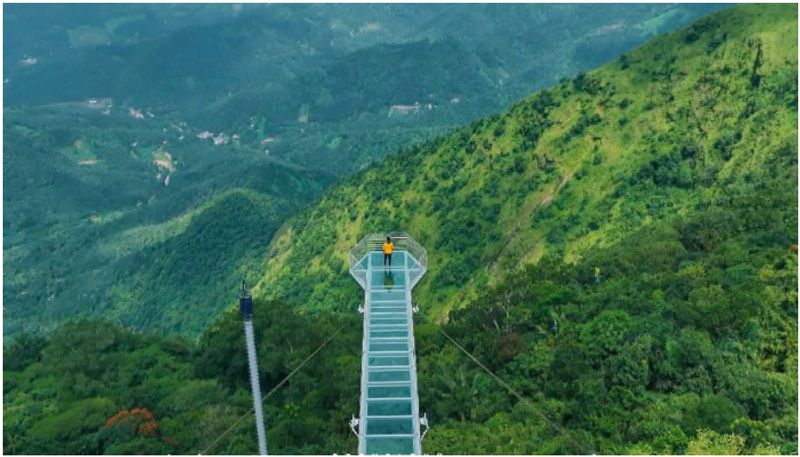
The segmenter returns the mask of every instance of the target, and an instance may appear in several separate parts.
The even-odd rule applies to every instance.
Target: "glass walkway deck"
[[[358,424],[359,454],[421,454],[420,420],[417,389],[411,289],[426,271],[427,256],[423,248],[405,234],[389,234],[396,244],[391,266],[384,266],[383,252],[378,251],[387,234],[376,234],[368,236],[351,251],[350,272],[364,289],[364,335],[363,340],[360,415]]]

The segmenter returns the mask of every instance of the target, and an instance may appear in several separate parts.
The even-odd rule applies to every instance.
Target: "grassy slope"
[[[515,104],[507,114],[480,121],[451,135],[395,155],[382,164],[355,175],[327,193],[319,204],[285,226],[273,243],[259,292],[286,297],[302,307],[347,309],[355,305],[356,286],[346,273],[346,252],[365,233],[387,229],[405,229],[429,249],[430,271],[415,293],[425,309],[439,316],[473,296],[475,291],[549,252],[563,255],[565,262],[575,262],[594,249],[614,245],[631,233],[663,217],[694,212],[718,193],[722,183],[745,179],[781,151],[796,150],[796,8],[788,6],[747,6],[724,11],[699,21],[689,28],[658,38],[613,63]],[[628,184],[642,180],[654,183],[649,188],[629,189]]]

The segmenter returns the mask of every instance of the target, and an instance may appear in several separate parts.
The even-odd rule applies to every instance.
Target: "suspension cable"
[[[529,400],[517,392],[509,385],[482,363],[468,351],[451,337],[438,325],[437,330],[466,355],[521,402],[530,407],[536,414],[553,428],[579,447],[585,451],[584,454],[592,454],[592,452],[588,451],[585,445],[577,441],[570,435],[566,429],[552,421],[543,413]]]
[[[287,382],[309,361],[315,356],[337,335],[342,331],[347,324],[344,324],[332,334],[313,352],[307,357],[284,378],[267,393],[262,399],[262,404],[275,392]],[[248,411],[237,419],[231,426],[215,439],[212,443],[199,453],[201,455],[206,454],[223,438],[232,431],[248,416],[254,411],[254,407],[251,407]]]

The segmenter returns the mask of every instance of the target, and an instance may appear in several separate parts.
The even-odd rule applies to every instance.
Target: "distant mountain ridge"
[[[270,152],[295,161],[308,168],[330,169],[341,175],[381,159],[387,152],[410,142],[431,137],[477,118],[504,109],[514,100],[582,70],[587,70],[652,37],[726,5],[606,5],[584,6],[556,5],[449,5],[249,5],[238,11],[220,6],[190,12],[198,17],[198,26],[186,26],[186,10],[153,11],[145,7],[134,7],[96,25],[68,28],[69,37],[88,27],[106,30],[125,18],[117,33],[121,37],[107,43],[68,48],[60,59],[39,42],[17,44],[19,61],[6,61],[6,106],[25,106],[110,97],[118,107],[144,107],[160,115],[178,116],[204,129],[238,131],[246,143],[255,148],[261,140],[250,125],[265,123],[271,134],[283,138]],[[432,103],[436,109],[403,120],[386,118],[390,105],[386,94],[398,104]],[[141,37],[138,33],[160,15],[171,19],[149,37]],[[57,29],[46,35],[49,44],[63,42],[65,30]],[[405,62],[412,65],[392,73],[391,66]],[[21,27],[29,13],[7,26]],[[97,10],[98,23],[110,13]],[[448,103],[454,97],[461,99],[458,105]],[[19,63],[30,58],[34,64]]]

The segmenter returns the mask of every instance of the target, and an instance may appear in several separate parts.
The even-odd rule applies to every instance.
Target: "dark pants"
[[[386,266],[388,261],[388,265],[391,266],[391,262],[392,254],[384,254],[384,266]]]

